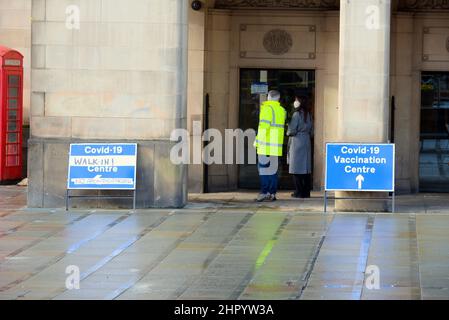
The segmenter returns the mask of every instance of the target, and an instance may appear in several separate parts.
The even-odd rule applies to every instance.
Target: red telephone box
[[[23,55],[16,51],[6,47],[0,46],[0,141],[0,182],[18,180],[22,178],[22,130],[23,108]]]

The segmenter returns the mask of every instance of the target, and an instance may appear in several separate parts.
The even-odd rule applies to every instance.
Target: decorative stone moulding
[[[422,47],[423,61],[432,62],[449,62],[449,26],[436,26],[434,27],[423,27],[422,38],[423,45]]]
[[[317,10],[338,10],[340,6],[340,0],[215,0],[215,7],[219,9],[243,9],[247,8],[270,9],[284,9],[289,8]],[[403,11],[431,11],[435,10],[440,11],[449,11],[449,0],[398,0],[398,10]]]
[[[280,57],[285,60],[308,60],[316,58],[317,42],[316,26],[310,25],[277,25],[255,24],[247,24],[240,26],[239,43],[240,58],[251,59],[277,59]]]
[[[266,50],[270,53],[274,55],[281,55],[285,54],[289,52],[293,45],[293,40],[291,35],[287,31],[279,29],[274,29],[265,34],[263,41],[263,45]]]
[[[449,10],[449,1],[447,0],[399,0],[399,4],[398,8],[399,10],[408,11],[419,11],[440,10]]]
[[[289,8],[308,9],[335,10],[339,8],[339,0],[215,0],[215,7],[223,9],[254,8],[279,9]]]

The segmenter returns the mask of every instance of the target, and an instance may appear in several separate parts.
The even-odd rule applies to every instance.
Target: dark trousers
[[[272,173],[271,170],[265,170],[275,163],[271,161],[279,161],[278,157],[258,155],[258,159],[259,157],[258,166],[260,179],[261,189],[261,194],[276,194],[278,189],[278,176],[277,163],[275,166],[276,172],[273,174],[266,174],[268,173]]]
[[[302,198],[310,198],[311,188],[312,190],[311,181],[311,175],[309,174],[305,174],[301,175],[293,175],[294,179],[295,191],[295,195]]]

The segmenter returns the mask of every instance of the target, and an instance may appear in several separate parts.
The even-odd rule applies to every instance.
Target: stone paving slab
[[[238,299],[242,300],[267,299],[340,299],[389,300],[449,299],[449,195],[415,195],[398,197],[398,213],[323,213],[320,193],[314,193],[313,198],[304,201],[289,199],[287,192],[280,194],[278,202],[257,204],[252,200],[257,195],[249,192],[200,195],[191,195],[189,204],[185,209],[121,211],[105,210],[77,210],[66,212],[62,209],[45,209],[33,210],[25,208],[26,188],[4,187],[0,188],[0,299],[82,299],[188,299]],[[80,271],[80,290],[69,290],[66,286],[67,266],[78,266]],[[379,269],[379,288],[371,288],[372,274],[367,271],[370,266]]]

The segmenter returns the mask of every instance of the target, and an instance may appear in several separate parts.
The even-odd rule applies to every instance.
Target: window
[[[423,72],[421,86],[421,129],[420,136],[421,143],[420,160],[420,192],[445,192],[449,191],[449,73],[439,72]]]
[[[19,87],[19,81],[20,77],[17,75],[12,75],[8,77],[8,83],[10,87]]]
[[[8,102],[8,108],[11,109],[17,109],[18,104],[17,103],[17,99],[9,99]]]
[[[7,143],[17,143],[18,141],[18,133],[8,133],[7,136]]]
[[[18,88],[9,88],[8,91],[8,95],[11,99],[11,97],[17,98],[18,96]]]
[[[7,130],[9,132],[14,132],[18,131],[18,129],[17,122],[15,121],[8,121]]]
[[[16,120],[18,119],[17,115],[18,117],[17,111],[15,110],[9,110],[8,113],[8,120]]]

